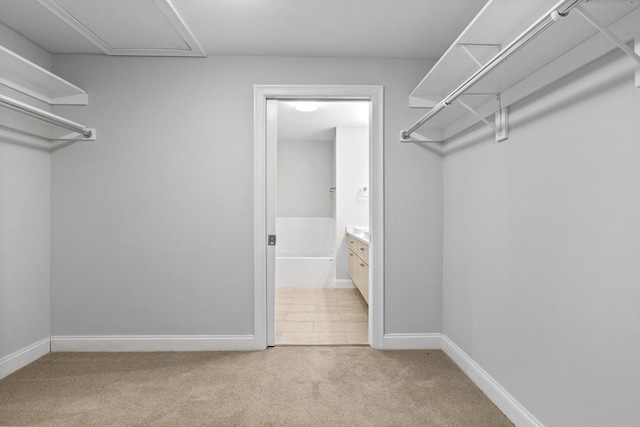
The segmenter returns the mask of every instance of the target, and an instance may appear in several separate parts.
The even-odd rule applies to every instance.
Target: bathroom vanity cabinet
[[[353,236],[348,235],[349,247],[349,274],[361,294],[367,303],[368,305],[369,287],[369,244]]]

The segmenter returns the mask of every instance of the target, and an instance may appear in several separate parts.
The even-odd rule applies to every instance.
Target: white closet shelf
[[[501,107],[506,107],[514,103],[615,49],[614,45],[573,10],[566,17],[562,17],[509,59],[498,66],[469,89],[460,99],[480,115],[486,117],[498,111],[497,95],[501,93]],[[414,107],[433,107],[457,87],[540,17],[561,3],[556,0],[490,0],[422,80],[410,95],[409,104]],[[626,42],[640,37],[640,0],[610,1],[593,0],[581,3],[583,7]],[[422,133],[426,134],[435,130],[440,140],[446,140],[479,121],[478,116],[471,113],[458,102],[454,102],[425,124]]]
[[[0,45],[0,84],[51,105],[88,105],[88,96],[87,92],[4,47]]]

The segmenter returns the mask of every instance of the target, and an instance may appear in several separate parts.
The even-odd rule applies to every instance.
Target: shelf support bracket
[[[463,52],[467,54],[472,61],[480,68],[484,66],[477,58],[469,49],[470,46],[481,47],[487,47],[496,49],[498,52],[501,48],[501,45],[495,44],[474,44],[458,43],[457,46],[460,47]]]
[[[640,55],[636,51],[640,50],[638,41],[635,41],[635,50],[631,48],[605,25],[604,25],[580,5],[576,5],[574,9],[581,16],[623,51],[640,66]],[[636,70],[635,86],[640,88],[640,70]]]
[[[494,123],[491,122],[484,117],[475,110],[459,98],[457,102],[495,132],[495,138],[496,142],[502,142],[508,139],[508,107],[502,108],[500,104],[500,95],[497,96],[499,109],[495,114],[495,118]]]

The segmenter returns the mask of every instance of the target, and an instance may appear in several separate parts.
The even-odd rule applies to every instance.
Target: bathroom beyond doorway
[[[368,313],[367,309],[368,281],[352,273],[349,240],[353,240],[346,232],[348,227],[355,225],[369,229],[369,101],[298,101],[278,101],[277,112],[276,184],[275,201],[277,245],[275,249],[275,345],[309,344],[320,345],[345,344],[368,344]]]

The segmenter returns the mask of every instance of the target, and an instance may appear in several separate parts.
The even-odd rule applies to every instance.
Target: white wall
[[[511,108],[510,139],[498,145],[483,127],[447,143],[459,149],[444,158],[444,332],[546,426],[640,426],[639,402],[640,318],[639,295],[640,223],[640,91],[634,87],[632,61],[615,52]]]
[[[0,359],[10,355],[50,336],[49,270],[50,264],[50,153],[0,140]],[[3,46],[48,69],[51,64],[50,54],[0,23],[0,38]],[[31,100],[4,88],[2,92],[26,102]],[[7,112],[3,109],[0,124],[4,124]],[[30,101],[42,109],[42,104]],[[38,124],[32,125],[39,128]]]
[[[98,129],[98,142],[91,144],[75,144],[53,154],[52,247],[52,314],[54,335],[145,334],[251,334],[253,330],[253,84],[381,84],[385,86],[385,278],[385,332],[439,332],[441,324],[441,158],[417,146],[397,143],[399,132],[424,112],[407,109],[408,95],[433,63],[425,60],[252,57],[170,58],[132,58],[89,55],[54,55],[54,71],[90,92],[90,106],[81,109],[59,108],[68,117]],[[406,243],[419,238],[421,243]]]
[[[283,141],[279,140],[277,150],[277,217],[333,217],[333,197],[328,190],[333,186],[334,174],[333,141]]]
[[[369,199],[360,197],[359,190],[365,186],[369,189],[369,128],[355,128],[337,127],[336,131],[335,146],[336,170],[336,266],[336,280],[350,280],[348,272],[348,241],[345,229],[347,225],[369,226]]]
[[[0,44],[45,69],[51,70],[52,60],[51,54],[12,29],[1,23],[0,24]]]

